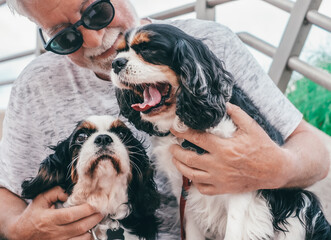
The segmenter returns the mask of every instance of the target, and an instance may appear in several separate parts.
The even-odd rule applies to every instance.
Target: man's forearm
[[[10,231],[9,227],[13,221],[15,221],[19,215],[23,212],[27,205],[24,201],[17,196],[6,189],[4,188],[0,188],[0,203],[1,201],[0,208],[0,236],[6,237]]]
[[[289,180],[284,187],[307,187],[326,177],[328,173],[330,164],[330,155],[324,143],[315,133],[313,129],[309,124],[304,121],[302,121],[298,127],[291,135],[288,139],[283,147],[286,152],[290,162],[291,162],[291,166],[289,166],[290,171],[289,173]]]

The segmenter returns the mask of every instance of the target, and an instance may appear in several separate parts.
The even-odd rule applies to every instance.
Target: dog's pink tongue
[[[150,85],[144,89],[143,96],[144,94],[144,101],[143,103],[133,104],[131,106],[134,110],[144,112],[142,111],[146,111],[151,108],[155,106],[160,103],[161,99],[161,94],[157,88],[153,86]]]

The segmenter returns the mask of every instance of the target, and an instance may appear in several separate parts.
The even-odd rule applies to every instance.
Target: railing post
[[[290,57],[295,56],[299,56],[306,40],[308,34],[312,25],[306,19],[306,15],[309,10],[317,10],[321,4],[322,0],[297,0],[293,8],[287,25],[281,41],[274,56],[273,61],[269,70],[269,75],[277,85],[280,89],[280,90],[284,92],[291,77],[292,71],[291,69],[287,68],[288,61]]]
[[[199,19],[215,21],[216,20],[215,15],[215,7],[210,8],[209,6],[208,8],[207,0],[196,0],[195,10],[196,12],[196,18]]]

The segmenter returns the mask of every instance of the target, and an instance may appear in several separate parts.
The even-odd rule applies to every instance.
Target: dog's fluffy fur
[[[69,196],[68,200],[64,203],[64,207],[74,206],[84,203],[88,203],[102,213],[106,217],[94,230],[98,238],[102,240],[107,239],[106,231],[114,225],[119,224],[124,230],[125,239],[156,239],[158,221],[155,216],[155,212],[159,205],[159,196],[153,178],[153,170],[141,142],[136,138],[123,122],[110,116],[92,116],[80,122],[70,136],[52,149],[56,152],[50,155],[42,162],[37,176],[22,183],[22,197],[31,199],[40,193],[58,185],[65,189]]]
[[[203,42],[188,35],[173,26],[161,24],[150,24],[127,32],[123,41],[118,48],[118,54],[113,63],[111,79],[118,88],[117,95],[121,113],[139,129],[156,136],[154,140],[154,154],[156,158],[158,170],[165,172],[171,181],[174,193],[179,201],[182,188],[182,177],[171,161],[172,157],[169,151],[170,145],[181,141],[168,133],[171,127],[184,132],[187,127],[209,132],[228,139],[236,131],[236,127],[226,113],[225,103],[229,101],[245,110],[252,118],[256,120],[275,142],[281,145],[285,142],[281,135],[264,117],[239,87],[235,85],[231,74],[225,70],[224,64],[213,54]],[[300,189],[261,190],[242,194],[231,194],[212,196],[203,195],[192,185],[188,192],[185,213],[185,225],[186,239],[191,240],[208,238],[213,239],[239,240],[285,239],[289,240],[310,239],[330,239],[330,226],[323,215],[317,198],[310,192]]]

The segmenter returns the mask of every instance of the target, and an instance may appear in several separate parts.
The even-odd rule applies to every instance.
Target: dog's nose
[[[126,58],[117,58],[119,59],[115,59],[112,63],[112,68],[113,68],[115,73],[117,74],[123,69],[124,69],[128,61]]]
[[[112,143],[113,141],[113,140],[109,135],[103,134],[105,135],[99,135],[96,137],[94,142],[96,145],[101,147],[102,146],[106,146]]]

